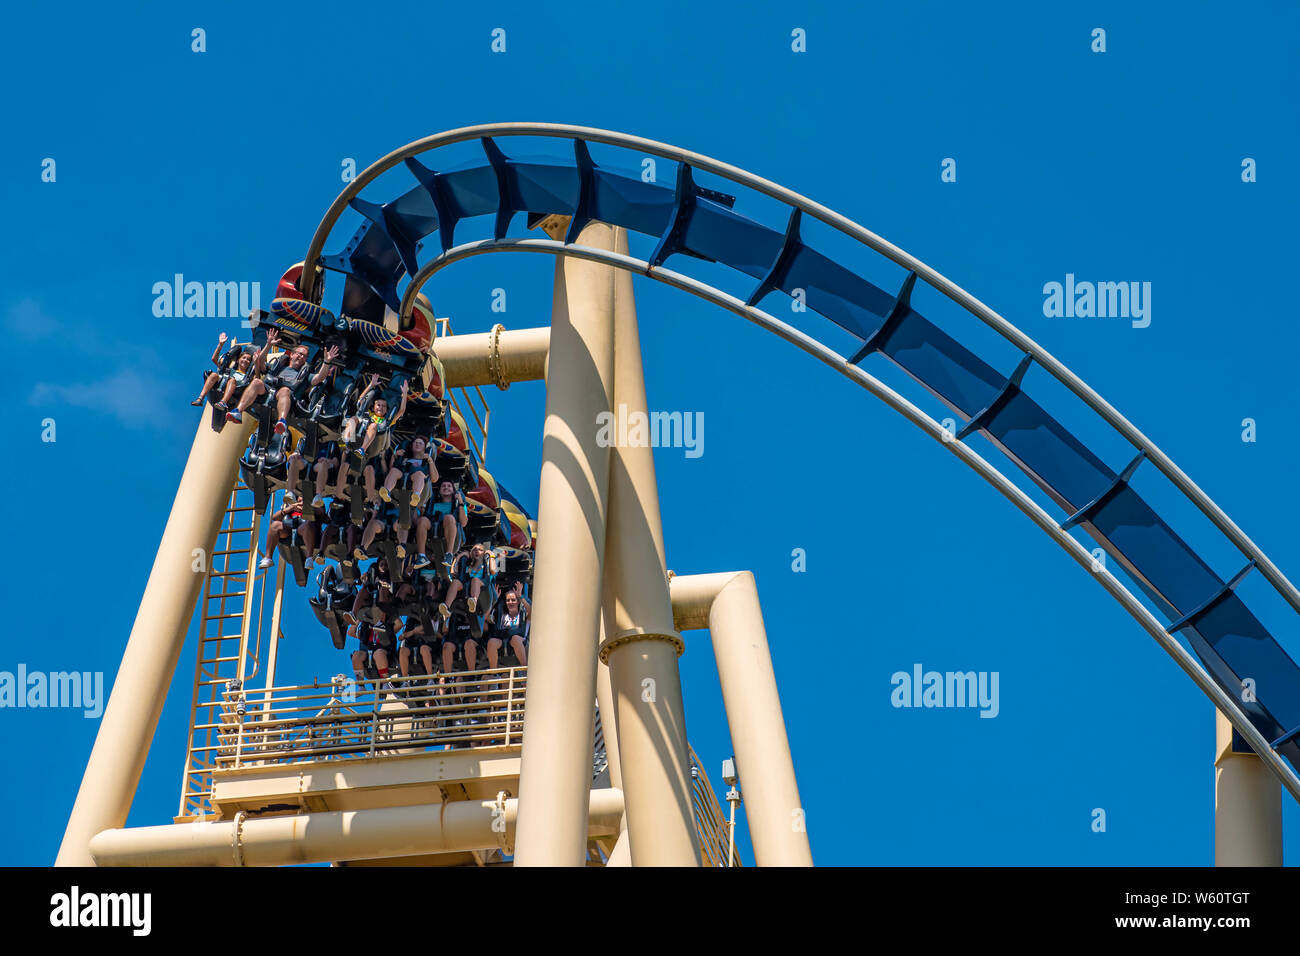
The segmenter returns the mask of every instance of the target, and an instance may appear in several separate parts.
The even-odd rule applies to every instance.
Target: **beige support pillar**
[[[619,750],[617,724],[617,710],[608,665],[603,661],[599,661],[597,673],[597,702],[603,730],[608,764],[610,786],[622,790],[621,754]],[[620,818],[618,839],[606,862],[606,866],[630,866],[626,813]],[[606,606],[603,610],[599,638],[603,645],[606,636],[610,609]]]
[[[197,431],[114,684],[56,860],[58,866],[92,865],[88,843],[98,831],[124,825],[138,784],[211,556],[210,552],[225,511],[241,453],[254,426],[250,416],[242,426],[227,425],[219,435],[211,429],[207,412],[200,415]]]
[[[699,866],[700,854],[695,830],[684,712],[678,662],[683,646],[674,626],[666,575],[663,539],[652,449],[649,444],[647,403],[631,272],[620,271],[615,279],[615,334],[614,423],[612,427],[604,599],[608,617],[601,657],[608,665],[617,711],[617,729],[631,862],[635,866]],[[617,424],[626,421],[630,428],[644,415],[643,441],[622,440]],[[627,252],[626,233],[619,229],[616,251]]]
[[[675,621],[680,630],[709,628],[756,861],[759,866],[812,866],[812,858],[755,581],[750,571],[673,577],[670,585]]]
[[[538,512],[539,529],[529,661],[528,690],[521,769],[519,830],[514,859],[516,865],[585,865],[588,793],[590,789],[596,670],[605,535],[610,450],[597,444],[597,416],[609,412],[613,386],[614,269],[564,256],[556,264]],[[594,222],[580,232],[579,244],[606,249],[614,248],[613,229]]]
[[[549,327],[517,330],[495,330],[491,332],[455,335],[437,339],[434,344],[434,352],[442,364],[448,387],[460,387],[507,384],[511,382],[543,379],[550,337]]]
[[[1221,712],[1216,711],[1215,808],[1215,866],[1283,866],[1281,784],[1256,755],[1232,752],[1232,725]]]
[[[508,850],[516,828],[518,799],[475,800],[346,811],[334,811],[258,818],[238,814],[235,820],[107,830],[95,835],[89,847],[98,866],[265,866],[380,859],[497,848]],[[623,809],[622,795],[615,788],[592,791],[583,818],[591,817],[591,836],[613,837]]]
[[[622,784],[621,757],[618,744],[617,713],[608,665],[600,661],[597,673],[597,703],[602,725],[609,771],[610,785],[621,790]],[[609,613],[607,608],[603,615],[599,634],[600,642],[603,643],[607,633],[605,619]]]
[[[631,866],[630,854],[627,829],[622,829],[606,862],[606,867],[627,867]]]

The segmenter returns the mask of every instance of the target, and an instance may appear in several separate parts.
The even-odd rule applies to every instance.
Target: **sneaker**
[[[274,433],[277,435],[284,435],[287,431],[287,423],[285,419],[282,418],[277,421],[274,427]]]
[[[395,552],[398,559],[401,560],[405,558],[407,554],[405,547],[400,543],[396,545]]]
[[[409,508],[413,511],[419,507],[420,499],[420,494],[417,492],[412,492],[409,501]]]
[[[218,401],[213,404],[214,409],[215,409],[220,413],[226,413],[229,409],[228,405],[222,401]]]
[[[227,412],[226,417],[227,421],[241,425],[243,420],[241,411],[237,408]]]
[[[273,566],[273,557],[267,556],[261,559],[258,566],[261,569],[267,569]]]
[[[325,504],[325,498],[321,495],[316,495],[312,501],[312,508],[323,508]]]
[[[198,407],[204,404],[204,400],[202,397],[191,402],[192,407]]]
[[[425,554],[421,553],[416,556],[413,566],[416,569],[421,569],[428,566],[431,562]]]
[[[386,503],[391,503],[392,499],[391,495],[386,486],[381,486],[378,492],[379,497]]]
[[[360,447],[351,450],[351,455],[359,461],[365,461],[366,451]]]
[[[303,565],[304,569],[312,569],[314,566],[313,558],[309,556],[304,560]]]

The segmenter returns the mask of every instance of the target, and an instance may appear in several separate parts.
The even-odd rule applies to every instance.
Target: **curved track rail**
[[[1046,350],[954,283],[859,225],[789,190],[712,159],[638,137],[575,126],[515,123],[468,127],[412,142],[369,167],[335,199],[311,241],[301,284],[305,297],[320,302],[322,269],[346,274],[341,313],[382,316],[385,306],[408,316],[415,296],[436,271],[469,256],[504,250],[572,255],[634,271],[697,295],[774,332],[868,389],[947,447],[1007,497],[1106,588],[1214,702],[1294,796],[1300,801],[1300,670],[1235,593],[1236,584],[1255,567],[1298,613],[1300,593],[1228,516],[1141,432]],[[1248,559],[1244,569],[1225,582],[1161,519],[1128,483],[1135,469],[1147,459]],[[1139,452],[1125,468],[1113,470],[1019,387],[1030,365],[1039,364],[1081,399]],[[1010,374],[999,372],[910,307],[915,282],[923,281],[980,319],[1024,354]],[[909,270],[899,294],[885,292],[802,241],[799,222],[806,213]],[[804,297],[807,307],[858,338],[863,346],[848,358],[756,307],[777,291]],[[857,365],[876,351],[891,360],[965,421],[957,436]],[[769,228],[732,210],[735,198],[695,185],[693,170],[714,174],[783,203],[791,210],[785,231]],[[621,147],[678,163],[673,188],[594,164],[587,142]],[[647,261],[573,244],[582,226],[596,219],[659,239]],[[676,253],[717,261],[759,281],[745,301],[662,265]],[[962,440],[979,431],[1012,460],[1068,517],[1060,522]],[[554,137],[573,141],[574,164],[507,158],[494,140],[510,136]],[[566,241],[506,238],[513,217],[519,212],[572,217]],[[479,139],[486,163],[437,174],[414,157],[444,146]],[[1161,622],[1068,531],[1078,525],[1127,571],[1170,623]],[[405,164],[419,185],[382,206],[360,199],[361,189],[397,164]],[[368,219],[339,255],[321,255],[331,230],[348,207]],[[455,230],[462,220],[494,215],[493,238],[454,246]],[[421,265],[421,240],[437,234],[441,253]],[[1183,631],[1204,668],[1174,635]],[[1242,694],[1244,677],[1254,681],[1254,695]]]

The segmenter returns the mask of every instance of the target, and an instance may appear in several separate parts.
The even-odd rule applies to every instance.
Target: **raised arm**
[[[331,364],[337,357],[339,350],[337,346],[330,346],[325,353],[320,368],[311,380],[311,385],[315,386],[319,385],[336,371],[336,366]]]
[[[357,415],[364,414],[371,405],[379,393],[377,389],[379,378],[379,374],[372,374],[371,378],[357,406]]]
[[[279,335],[278,330],[272,329],[267,333],[266,344],[257,351],[254,362],[256,375],[261,375],[265,372],[267,352],[278,342]]]
[[[214,349],[211,360],[213,365],[217,365],[222,348],[222,345],[227,341],[227,334],[223,332],[219,334],[218,344]]]

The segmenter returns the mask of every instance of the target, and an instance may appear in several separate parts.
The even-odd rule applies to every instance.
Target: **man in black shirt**
[[[262,376],[249,384],[235,409],[227,413],[227,421],[242,423],[242,413],[269,392],[275,394],[278,419],[274,430],[277,435],[283,435],[287,430],[287,419],[293,399],[302,397],[310,386],[319,385],[330,374],[332,367],[329,363],[338,354],[337,346],[331,346],[315,375],[309,375],[307,367],[308,348],[300,344],[278,355],[268,364],[265,360],[265,352],[279,343],[279,330],[273,329],[267,333],[267,348],[258,353],[255,363],[255,374]]]

